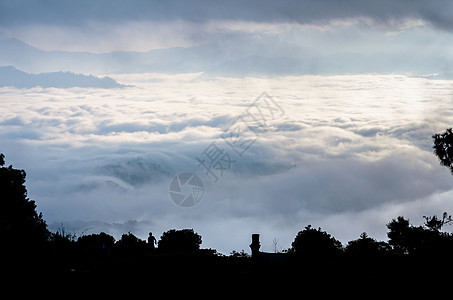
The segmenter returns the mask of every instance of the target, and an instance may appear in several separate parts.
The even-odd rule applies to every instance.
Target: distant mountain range
[[[4,67],[0,67],[0,86],[12,86],[18,88],[30,88],[38,86],[45,88],[51,87],[62,88],[80,87],[111,88],[121,88],[125,86],[118,83],[110,77],[97,77],[90,75],[76,74],[69,72],[57,72],[34,74],[26,73],[11,66]]]
[[[199,72],[215,64],[214,60],[218,59],[213,52],[211,55],[196,48],[174,48],[159,50],[154,50],[147,52],[128,52],[122,51],[98,54],[87,52],[53,51],[44,51],[23,42],[17,39],[11,38],[0,39],[0,66],[14,66],[18,69],[33,73],[67,71],[79,73],[97,74],[120,73],[138,73],[151,72],[176,73]]]
[[[424,53],[413,56],[403,51],[392,53],[377,51],[373,53],[354,53],[350,51],[341,52],[319,53],[309,45],[296,50],[287,48],[282,45],[274,45],[270,46],[253,40],[241,41],[241,43],[209,44],[185,48],[179,47],[153,50],[146,52],[120,51],[105,53],[75,52],[69,51],[43,51],[24,42],[13,38],[0,39],[0,66],[13,66],[23,71],[32,73],[55,72],[62,71],[96,75],[105,74],[138,73],[189,73],[204,72],[203,77],[218,76],[255,76],[300,75],[308,74],[319,75],[334,75],[372,73],[389,74],[393,73],[419,76],[438,73],[438,77],[427,78],[452,78],[452,74],[449,70],[449,61],[441,57]],[[65,72],[46,76],[72,76]],[[102,79],[106,85],[115,84],[107,79]]]

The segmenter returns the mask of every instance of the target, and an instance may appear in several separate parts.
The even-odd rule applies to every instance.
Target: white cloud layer
[[[26,89],[0,88],[0,151],[6,155],[7,163],[27,170],[27,185],[30,198],[37,200],[38,207],[49,224],[62,222],[79,231],[92,226],[91,232],[104,230],[116,235],[130,230],[144,239],[150,230],[157,236],[170,228],[193,228],[203,236],[203,247],[213,247],[227,254],[232,250],[247,250],[251,233],[262,233],[263,250],[271,251],[271,240],[277,237],[281,248],[288,248],[297,232],[309,224],[320,226],[344,242],[356,238],[363,231],[376,238],[386,239],[386,223],[399,215],[408,216],[416,224],[426,215],[452,211],[453,182],[448,170],[440,166],[431,151],[431,135],[453,125],[451,81],[432,80],[395,75],[293,76],[266,78],[204,78],[197,74],[174,75],[152,74],[112,75],[120,83],[135,86],[122,89]],[[284,115],[268,124],[255,143],[240,158],[221,138],[222,133],[265,90],[283,109]],[[205,183],[205,193],[199,205],[184,210],[170,201],[168,190],[171,177],[181,172],[196,172]],[[214,141],[235,160],[231,169],[225,171],[216,184],[195,159]]]

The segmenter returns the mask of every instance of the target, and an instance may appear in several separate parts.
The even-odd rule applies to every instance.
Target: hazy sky
[[[252,233],[261,233],[263,250],[271,251],[273,238],[279,239],[279,248],[288,248],[298,231],[309,224],[325,229],[343,242],[357,238],[363,231],[380,240],[386,240],[386,223],[399,215],[409,216],[414,224],[421,224],[422,216],[453,211],[453,177],[438,163],[431,150],[431,135],[452,126],[452,81],[444,79],[452,75],[452,1],[0,1],[0,43],[12,45],[8,38],[18,39],[43,51],[39,51],[19,42],[2,50],[1,62],[29,72],[68,71],[109,76],[128,87],[119,89],[73,88],[0,88],[0,152],[5,154],[7,163],[26,170],[28,193],[53,229],[61,223],[77,233],[92,227],[87,233],[106,231],[118,237],[129,230],[144,239],[150,230],[157,236],[172,228],[192,228],[203,236],[203,247],[215,248],[227,254],[232,250],[248,250]],[[260,127],[251,123],[256,141],[240,156],[221,137],[247,115],[247,110],[264,91],[277,103],[276,117]],[[193,172],[201,177],[206,191],[199,205],[182,209],[170,200],[169,188],[172,177],[182,172]],[[216,181],[196,162],[213,143],[229,154],[232,164]],[[436,81],[426,75],[439,74]],[[155,49],[162,52],[137,53]]]
[[[393,35],[403,30],[422,26],[419,37],[424,39],[422,46],[436,42],[452,29],[453,23],[451,17],[453,6],[450,1],[391,1],[369,1],[365,0],[347,1],[154,1],[109,1],[0,1],[0,32],[6,36],[19,38],[46,50],[80,50],[100,52],[120,50],[144,51],[152,49],[179,46],[185,47],[210,42],[221,43],[233,39],[268,38],[274,38],[273,43],[269,41],[268,47],[277,44],[291,46],[295,43],[312,43],[320,40],[325,43],[332,39],[342,47],[349,45],[355,53],[360,51],[354,43],[359,43],[364,47],[374,47],[379,44],[383,47],[391,46],[392,40],[382,40],[382,34]],[[435,36],[427,37],[422,32],[428,28],[436,32]],[[406,42],[416,43],[417,36],[408,35]],[[316,51],[328,51],[320,44]]]

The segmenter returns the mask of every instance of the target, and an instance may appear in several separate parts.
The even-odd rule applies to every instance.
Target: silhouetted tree
[[[379,242],[372,238],[370,238],[365,232],[361,234],[359,239],[348,242],[347,246],[345,247],[345,251],[348,255],[361,258],[366,257],[373,257],[385,255],[390,253],[391,249],[389,245],[385,242]]]
[[[130,232],[126,233],[128,234],[123,234],[120,240],[117,241],[114,246],[121,254],[141,254],[145,252],[147,248],[147,246],[146,241],[140,239]]]
[[[332,258],[338,254],[342,252],[342,246],[341,242],[336,239],[326,232],[321,230],[321,228],[315,229],[308,225],[303,231],[299,231],[292,244],[296,256],[310,259],[315,258],[325,259]]]
[[[77,241],[77,243],[80,248],[92,250],[97,249],[108,249],[112,247],[115,243],[115,241],[114,237],[110,235],[103,232],[102,232],[98,234],[93,234],[79,237]],[[131,243],[137,242],[137,240],[133,240],[135,241]],[[124,238],[127,239],[131,239],[128,237]]]
[[[46,245],[50,234],[41,213],[36,213],[36,206],[35,202],[27,197],[27,191],[25,185],[26,174],[24,170],[14,169],[11,165],[8,167],[0,167],[0,236],[3,250],[8,249],[24,251],[31,253]],[[0,165],[3,166],[5,162],[3,153],[0,156]]]
[[[172,229],[163,233],[158,243],[158,247],[159,251],[164,252],[174,253],[178,252],[185,253],[193,253],[199,250],[202,240],[201,236],[199,234],[195,233],[193,229],[188,229],[178,230]]]
[[[440,164],[449,168],[451,173],[453,174],[453,137],[452,128],[448,128],[445,132],[439,134],[435,134],[432,136],[434,144],[433,143],[434,154],[439,158]]]
[[[398,254],[403,254],[408,253],[410,241],[409,243],[409,236],[410,224],[408,220],[401,216],[396,219],[392,219],[392,221],[387,224],[388,231],[387,235],[389,239],[389,243],[393,248],[394,252]]]
[[[451,215],[450,214],[449,216],[447,212],[444,212],[442,218],[443,219],[438,219],[436,215],[432,216],[422,216],[425,220],[425,224],[424,225],[428,228],[435,231],[440,231],[444,225],[448,224],[452,222],[453,222]]]
[[[239,258],[248,258],[251,256],[243,250],[240,251],[242,252],[238,252],[234,250],[230,253],[230,257]]]
[[[409,255],[441,257],[453,251],[453,238],[450,234],[438,231],[439,226],[438,219],[430,218],[431,227],[425,228],[421,226],[411,226],[407,220],[400,216],[396,220],[394,219],[387,225],[388,229],[389,244],[393,246],[394,252],[398,254],[409,254]]]
[[[66,231],[63,225],[64,224],[61,224],[57,231],[53,233],[50,234],[50,243],[54,251],[59,253],[59,254],[63,253],[68,254],[70,250],[71,252],[73,249],[76,241],[76,237],[75,234],[71,234],[67,232]]]

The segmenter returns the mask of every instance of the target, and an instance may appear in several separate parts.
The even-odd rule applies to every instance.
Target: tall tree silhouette
[[[452,128],[448,128],[445,132],[439,134],[435,134],[432,136],[433,140],[433,144],[434,154],[440,159],[440,164],[449,168],[451,173],[453,174],[453,135]]]
[[[371,257],[381,256],[389,254],[391,249],[388,243],[383,242],[379,242],[372,238],[370,238],[364,231],[357,240],[349,241],[345,249],[345,251],[348,255],[353,256],[358,258]]]
[[[158,243],[158,249],[163,252],[169,252],[176,253],[174,252],[193,253],[198,251],[202,242],[202,238],[199,234],[195,233],[193,229],[188,229],[176,230],[172,229],[163,233]]]
[[[82,236],[77,239],[77,245],[81,248],[86,251],[96,252],[100,252],[101,251],[106,252],[111,248],[112,248],[115,243],[115,241],[114,237],[110,235],[103,232],[100,232],[102,233]]]
[[[405,254],[409,252],[410,246],[410,225],[409,220],[401,216],[396,219],[392,219],[392,221],[387,224],[388,231],[387,235],[389,239],[389,243],[393,248],[395,253],[400,254]]]
[[[2,250],[17,254],[25,251],[31,253],[43,247],[48,240],[50,234],[41,213],[36,213],[36,206],[35,202],[27,197],[27,191],[25,185],[26,174],[24,170],[14,169],[11,165],[8,167],[2,167],[5,163],[3,154],[0,154],[0,192],[0,237],[2,244]]]
[[[436,215],[432,216],[424,216],[422,217],[426,220],[424,225],[428,228],[435,231],[440,231],[444,225],[449,224],[453,222],[452,216],[450,214],[449,216],[447,212],[443,212],[442,219],[439,219]]]
[[[125,255],[139,254],[143,254],[146,250],[147,249],[147,245],[145,241],[141,239],[140,239],[130,232],[126,233],[128,234],[123,234],[120,240],[117,241],[114,246],[118,253]]]
[[[320,259],[328,259],[332,258],[338,254],[342,251],[342,246],[341,242],[337,240],[329,234],[319,228],[315,229],[309,225],[304,228],[306,229],[299,231],[292,244],[293,249],[298,257],[311,259],[315,258]]]

